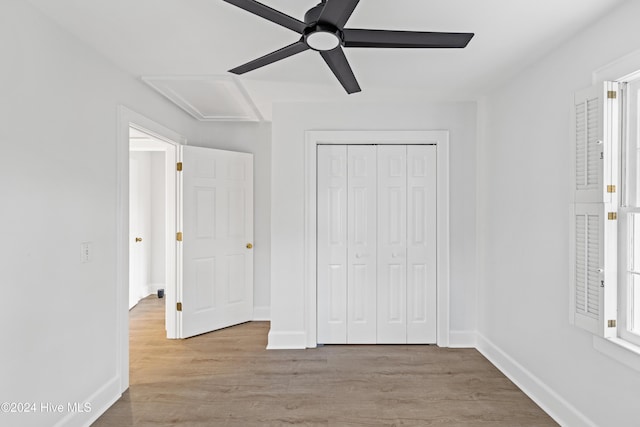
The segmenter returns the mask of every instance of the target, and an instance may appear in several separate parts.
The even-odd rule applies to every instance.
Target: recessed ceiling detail
[[[236,79],[230,76],[143,76],[142,80],[195,118],[201,121],[261,121],[262,117],[246,91]]]

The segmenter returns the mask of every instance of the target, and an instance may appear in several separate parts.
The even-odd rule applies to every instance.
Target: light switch
[[[90,262],[92,257],[91,248],[91,242],[82,242],[81,245],[81,262],[84,263]]]

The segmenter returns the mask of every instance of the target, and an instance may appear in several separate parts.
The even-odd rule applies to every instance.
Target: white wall
[[[345,103],[336,104],[308,103],[275,104],[273,114],[272,146],[271,259],[271,298],[272,320],[269,344],[280,346],[295,342],[305,342],[303,257],[304,211],[304,131],[309,130],[450,130],[451,252],[451,331],[475,331],[476,303],[475,216],[476,197],[475,190],[476,162],[476,103],[410,104]]]
[[[205,147],[250,153],[254,153],[254,283],[254,320],[270,320],[270,279],[271,211],[271,123],[249,123],[215,122],[213,123],[202,123],[199,130],[199,142],[190,144]]]
[[[98,414],[102,406],[118,395],[116,292],[116,159],[117,105],[122,104],[194,140],[194,120],[132,77],[121,71],[54,24],[22,0],[1,0],[0,5],[0,171],[0,240],[0,284],[3,294],[0,300],[0,325],[4,326],[0,356],[0,402],[92,402],[94,411],[67,420],[66,425],[85,425],[87,417]],[[24,415],[0,414],[1,424],[25,427],[54,425],[67,414],[40,413]],[[93,241],[93,262],[80,264],[80,242]]]
[[[594,350],[590,334],[569,325],[569,235],[570,103],[574,91],[591,85],[593,71],[620,57],[640,48],[640,1],[629,1],[513,80],[504,84],[488,97],[480,114],[485,125],[479,148],[479,246],[479,265],[484,266],[481,278],[479,312],[480,349],[511,370],[564,425],[637,426],[640,419],[638,400],[640,385],[640,372],[629,369]]]

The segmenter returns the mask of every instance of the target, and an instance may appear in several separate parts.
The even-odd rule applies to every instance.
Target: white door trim
[[[117,137],[117,171],[116,208],[117,212],[116,229],[116,277],[117,321],[118,325],[117,342],[119,356],[116,369],[120,379],[119,389],[122,394],[129,386],[129,312],[128,308],[129,268],[129,143],[129,128],[133,127],[174,146],[187,144],[186,138],[154,121],[121,105],[118,108]]]
[[[449,131],[306,131],[305,136],[305,225],[304,234],[305,320],[306,342],[307,348],[315,348],[317,344],[317,325],[316,234],[317,220],[316,216],[317,190],[317,145],[322,144],[391,144],[403,145],[422,144],[437,145],[437,294],[437,345],[441,347],[449,347],[449,278],[450,274],[449,189]]]

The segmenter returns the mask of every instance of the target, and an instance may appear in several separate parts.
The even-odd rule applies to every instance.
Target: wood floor
[[[474,349],[442,349],[435,346],[327,346],[311,350],[265,351],[269,324],[265,322],[249,323],[185,340],[165,340],[164,335],[164,300],[149,296],[131,311],[131,388],[93,425],[98,427],[155,426],[344,426],[553,426],[557,424]]]

